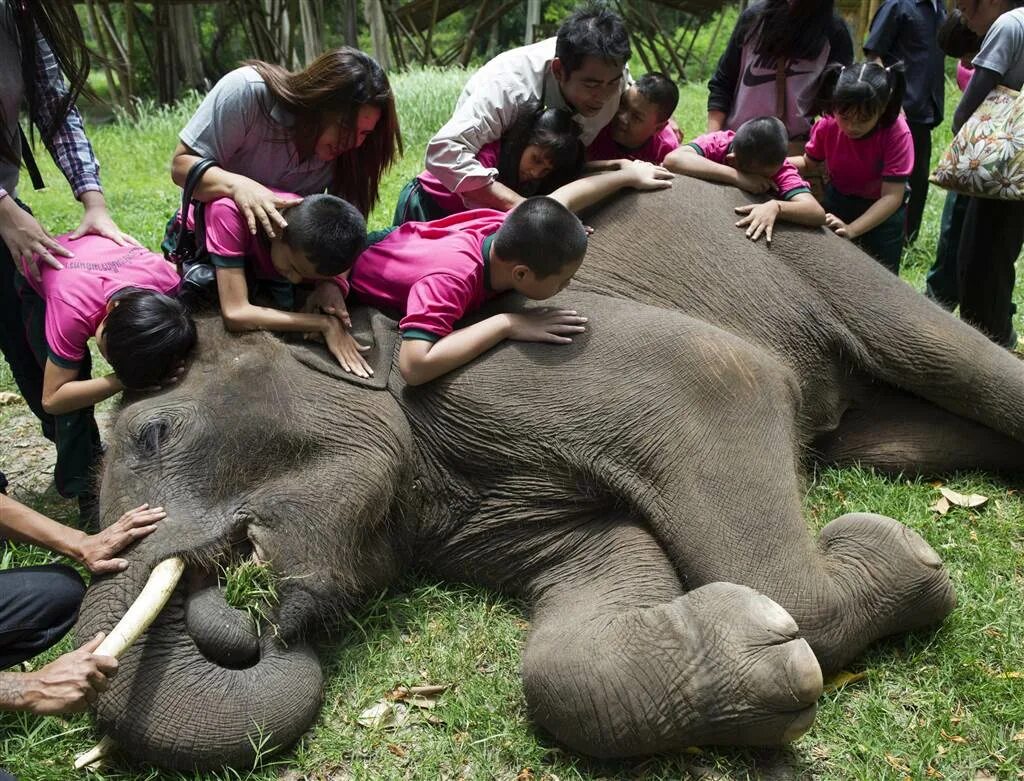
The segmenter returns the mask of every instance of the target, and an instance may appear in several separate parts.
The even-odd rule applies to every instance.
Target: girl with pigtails
[[[824,167],[830,180],[825,193],[826,225],[842,237],[852,240],[898,276],[903,242],[907,182],[914,165],[913,141],[910,129],[900,111],[906,83],[902,62],[886,67],[876,63],[858,63],[847,67],[833,65],[824,72],[818,88],[815,108],[822,116],[813,127],[803,155],[790,159],[803,174],[812,173]]]

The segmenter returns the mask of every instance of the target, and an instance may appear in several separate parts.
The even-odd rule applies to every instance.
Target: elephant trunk
[[[95,706],[99,729],[114,739],[129,758],[185,771],[233,765],[251,765],[257,755],[293,744],[314,721],[321,705],[323,679],[319,661],[312,649],[299,643],[286,646],[269,631],[258,640],[258,652],[242,662],[236,656],[228,662],[204,651],[189,631],[208,641],[217,632],[197,625],[194,595],[183,580],[143,637],[121,655],[118,673]],[[96,581],[85,597],[76,631],[79,638],[87,638],[110,628],[126,612],[139,585],[127,574]]]

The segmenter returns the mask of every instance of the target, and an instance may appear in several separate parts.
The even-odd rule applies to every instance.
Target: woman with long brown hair
[[[377,202],[380,179],[402,148],[394,100],[386,74],[370,56],[356,49],[345,47],[323,53],[303,71],[293,72],[263,61],[252,61],[224,76],[212,89],[181,133],[172,161],[172,179],[182,186],[190,168],[202,157],[211,158],[218,164],[207,170],[193,196],[202,203],[230,196],[245,216],[254,235],[259,223],[271,238],[287,224],[278,210],[292,204],[272,190],[304,195],[327,191],[349,201],[366,216]]]

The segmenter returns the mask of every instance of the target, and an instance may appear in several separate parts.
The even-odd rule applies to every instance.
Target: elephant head
[[[105,524],[142,502],[164,506],[168,515],[156,531],[127,553],[130,565],[124,573],[96,580],[84,600],[76,633],[81,640],[112,628],[136,598],[156,564],[175,555],[186,561],[185,575],[148,633],[121,658],[120,672],[95,709],[100,728],[135,759],[184,768],[250,763],[257,750],[291,744],[313,722],[320,707],[322,676],[318,659],[303,638],[312,631],[337,624],[337,617],[363,595],[383,588],[399,566],[392,526],[403,522],[402,499],[396,492],[409,468],[413,442],[403,415],[391,394],[339,381],[312,367],[316,354],[261,334],[237,337],[225,333],[218,319],[200,319],[200,346],[181,385],[168,392],[125,400],[110,434],[102,481],[101,510]],[[219,566],[247,557],[266,562],[279,577],[279,606],[263,627],[227,604],[215,574]],[[384,345],[376,351],[385,376],[392,357]]]

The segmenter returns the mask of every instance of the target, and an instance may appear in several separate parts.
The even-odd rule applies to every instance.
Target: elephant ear
[[[379,390],[386,389],[399,337],[397,322],[372,307],[356,306],[349,309],[352,322],[352,335],[358,343],[372,347],[364,356],[373,370],[373,376],[365,380],[343,370],[323,343],[308,341],[292,343],[288,346],[294,357],[302,364],[325,375],[363,387]]]

